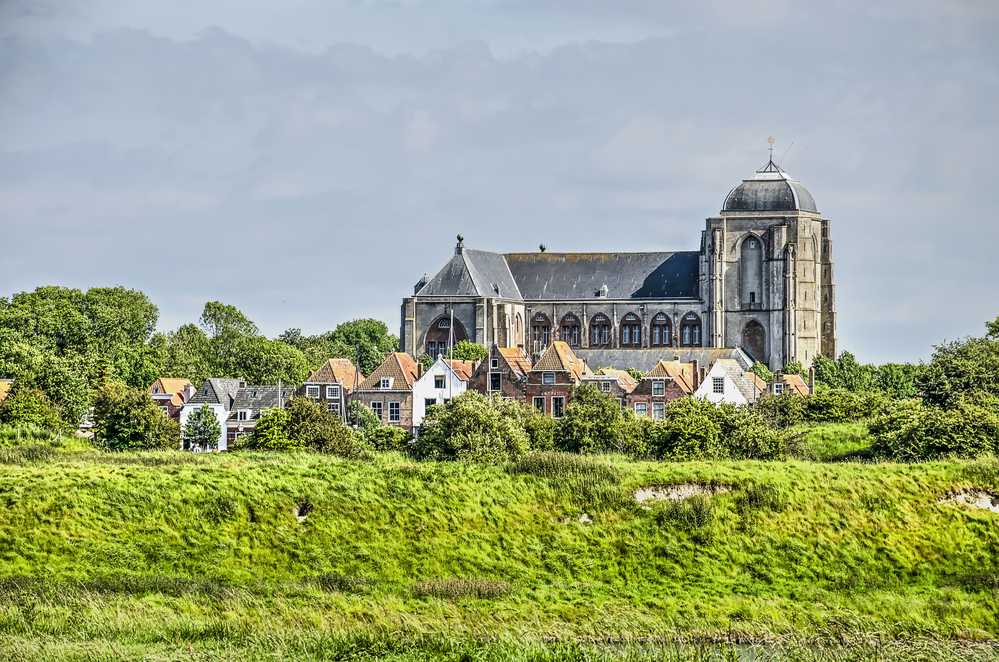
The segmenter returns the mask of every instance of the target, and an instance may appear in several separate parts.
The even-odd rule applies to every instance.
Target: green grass
[[[867,425],[864,421],[851,423],[805,423],[794,427],[791,432],[801,435],[800,449],[797,454],[802,459],[823,462],[829,462],[853,459],[871,459],[869,449],[871,442]]]
[[[878,646],[911,659],[939,659],[973,657],[996,660],[993,648],[962,648],[951,641],[991,640],[999,631],[999,515],[936,502],[941,495],[965,487],[996,488],[999,468],[993,461],[904,464],[844,462],[639,462],[615,455],[586,458],[549,454],[515,464],[416,463],[392,452],[353,462],[309,454],[227,454],[52,452],[0,454],[0,648],[9,659],[274,659],[332,659],[376,657],[378,651],[396,659],[604,659],[616,654],[692,661],[735,649],[647,645],[696,637],[768,640],[773,660],[888,659]],[[631,496],[638,487],[689,482],[724,484],[736,489],[676,505],[639,506]]]

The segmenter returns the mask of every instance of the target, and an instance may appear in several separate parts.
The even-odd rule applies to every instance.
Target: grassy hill
[[[960,488],[999,488],[995,463],[951,461],[917,464],[864,464],[853,462],[641,462],[617,456],[543,456],[516,464],[416,463],[399,454],[379,454],[366,461],[344,461],[311,454],[110,454],[56,451],[46,446],[0,448],[0,647],[13,659],[278,659],[337,659],[331,650],[427,659],[484,655],[530,659],[593,659],[627,653],[688,660],[678,648],[587,648],[551,641],[633,641],[701,637],[786,642],[812,636],[832,642],[856,636],[865,644],[903,639],[990,640],[998,631],[996,599],[999,585],[999,514],[937,501]],[[682,502],[635,502],[637,488],[684,483],[706,486],[709,495]],[[847,456],[863,445],[854,436],[811,431],[814,455]],[[994,649],[975,647],[955,654],[995,659]],[[803,646],[800,660],[818,653]]]

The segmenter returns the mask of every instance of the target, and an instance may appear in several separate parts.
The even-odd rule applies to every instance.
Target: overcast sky
[[[832,220],[840,346],[867,362],[926,360],[936,342],[984,332],[983,322],[999,313],[999,1],[826,2],[717,0],[706,2],[547,0],[500,2],[340,2],[333,0],[9,1],[0,1],[0,297],[46,284],[79,287],[121,285],[142,290],[159,306],[161,331],[197,320],[205,301],[219,300],[242,309],[271,338],[294,326],[313,335],[351,318],[377,316],[398,333],[400,301],[425,272],[432,276],[450,257],[459,231],[469,247],[502,252],[533,251],[544,241],[550,251],[695,250],[706,218],[717,214],[729,190],[767,161],[767,137],[773,134],[784,168],[810,190],[824,216]]]

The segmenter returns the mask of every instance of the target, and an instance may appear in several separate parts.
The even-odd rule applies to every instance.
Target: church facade
[[[453,258],[432,278],[423,277],[402,304],[400,338],[401,350],[418,359],[424,352],[434,357],[462,339],[505,348],[520,348],[534,357],[556,340],[565,341],[581,357],[612,363],[614,368],[652,366],[661,358],[732,358],[720,350],[734,350],[775,370],[796,360],[808,367],[818,354],[836,358],[836,321],[830,220],[822,218],[810,193],[771,161],[728,193],[719,215],[707,219],[698,251],[614,253],[548,253],[542,245],[540,252],[502,254],[466,248],[460,234]]]

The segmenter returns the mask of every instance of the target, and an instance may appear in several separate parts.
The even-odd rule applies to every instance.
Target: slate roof
[[[246,422],[238,420],[238,410],[251,410],[249,421],[255,421],[265,409],[278,408],[281,401],[286,405],[295,394],[295,388],[290,386],[282,386],[283,398],[279,400],[278,386],[247,386],[237,390],[227,421],[235,423]]]
[[[232,406],[233,401],[242,381],[240,378],[209,378],[200,386],[188,403],[193,405],[206,403],[211,404],[220,404],[228,411]]]
[[[190,379],[182,378],[158,378],[149,389],[149,393],[154,395],[154,389],[159,388],[159,394],[171,394],[171,403],[177,406],[184,404],[183,395],[183,390],[186,385],[191,385]]]
[[[536,372],[549,371],[566,371],[571,373],[576,381],[580,380],[584,374],[592,374],[583,361],[576,357],[568,344],[562,341],[556,341],[546,349],[531,370]]]
[[[462,296],[499,297],[517,300],[523,298],[513,277],[503,254],[462,248],[460,253],[455,254],[445,267],[416,292],[416,296]]]
[[[695,251],[682,252],[606,253],[523,253],[505,254],[506,262],[524,300],[592,300],[600,298],[603,290],[605,298],[616,299],[649,298],[659,299],[698,298],[699,253]]]
[[[531,364],[529,359],[522,348],[497,348],[499,353],[507,362],[512,370],[522,378],[531,370]]]
[[[666,378],[672,379],[688,394],[693,393],[693,365],[690,363],[681,363],[677,361],[661,361],[645,374],[645,379]]]
[[[412,390],[413,383],[417,377],[417,363],[408,353],[391,353],[382,364],[360,385],[358,390],[380,390],[381,378],[386,377],[393,379],[391,390]]]
[[[721,359],[717,363],[732,379],[743,396],[751,403],[755,401],[766,392],[767,384],[754,373],[749,372],[740,365],[737,361],[729,359]]]
[[[598,349],[576,348],[575,355],[586,361],[589,366],[608,366],[619,369],[631,367],[644,372],[651,370],[659,361],[669,361],[678,355],[680,363],[690,363],[694,360],[698,360],[700,366],[706,367],[711,363],[720,359],[734,359],[748,371],[753,362],[746,353],[739,348],[698,348],[664,347],[662,348],[636,349]]]
[[[722,211],[783,211],[800,210],[818,213],[817,206],[813,197],[800,183],[792,179],[782,170],[771,161],[751,177],[744,180],[727,195]]]
[[[359,376],[358,383],[362,383],[366,378],[358,371],[350,360],[345,358],[330,359],[322,366],[316,370],[309,373],[306,383],[340,383],[348,392],[353,388],[355,373]]]

